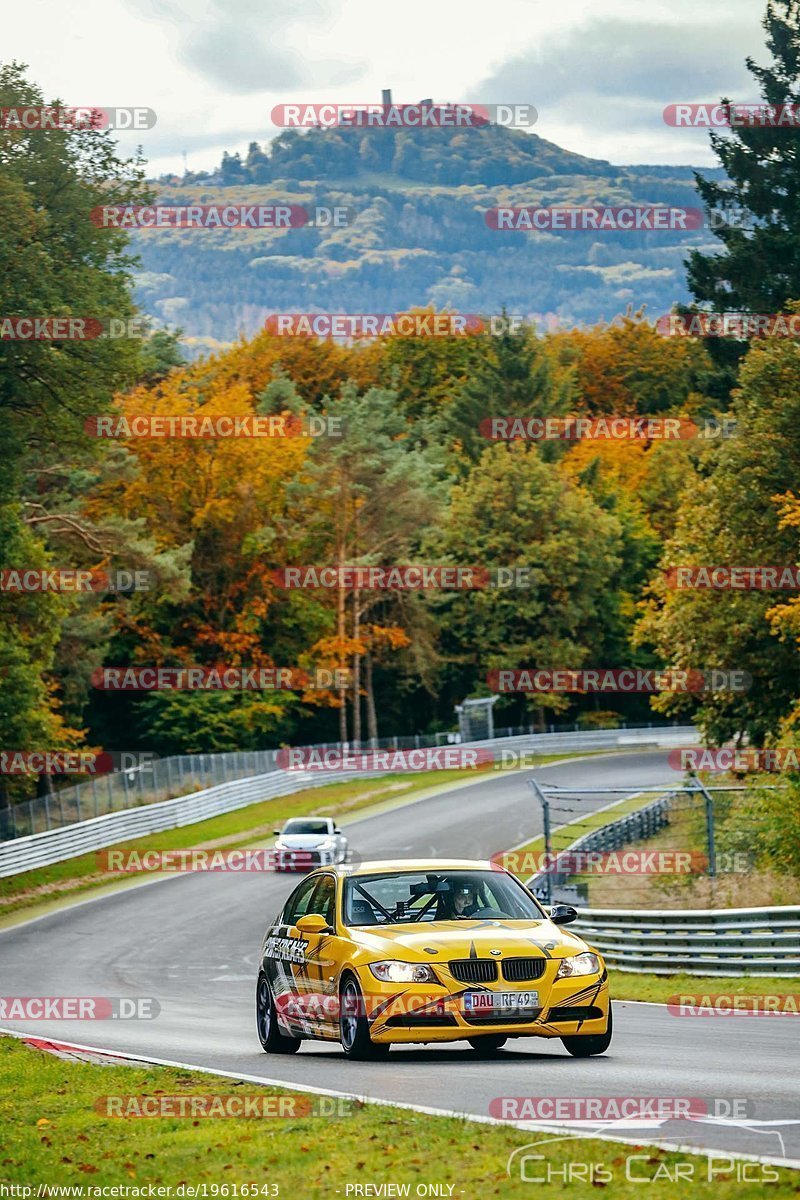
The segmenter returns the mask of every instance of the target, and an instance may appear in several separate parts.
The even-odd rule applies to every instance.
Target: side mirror
[[[323,916],[319,914],[307,914],[297,919],[295,926],[301,933],[313,934],[332,933],[333,931]]]
[[[334,825],[333,830],[334,834],[339,834],[342,832],[339,826]]]
[[[273,835],[277,837],[278,836],[280,836],[282,831],[278,829],[274,829],[273,831]]]
[[[577,919],[578,913],[576,909],[570,905],[564,904],[554,904],[550,910],[550,920],[559,925],[565,925],[571,923]]]

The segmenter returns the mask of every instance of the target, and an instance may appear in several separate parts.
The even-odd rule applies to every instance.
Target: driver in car
[[[477,888],[472,883],[456,883],[450,892],[446,893],[443,899],[442,912],[438,919],[448,920],[472,916],[481,906],[478,896]]]

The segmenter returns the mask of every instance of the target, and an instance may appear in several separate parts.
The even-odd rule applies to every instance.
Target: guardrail
[[[106,814],[0,843],[0,878],[54,863],[141,836],[187,825],[267,799],[289,795],[301,789],[386,773],[372,770],[366,772],[288,771],[274,767],[268,772],[218,785],[182,796]],[[619,745],[621,736],[625,736],[625,745],[682,745],[698,740],[694,727],[673,727],[544,734],[469,743],[472,747],[491,748],[496,762],[509,764],[511,754],[544,753],[574,749],[613,749]]]
[[[259,751],[191,754],[171,756],[130,765],[121,770],[89,778],[84,781],[0,810],[0,841],[35,834],[106,814],[174,798],[191,791],[279,770],[276,749]],[[577,734],[583,745],[592,746],[636,744],[643,728],[672,732],[680,730],[682,739],[696,740],[696,732],[690,727],[648,725],[621,727],[612,730],[580,731],[577,726],[535,734],[533,727],[498,729],[490,742],[472,741],[470,745],[499,745],[522,744],[532,737],[536,743],[555,748],[572,745]],[[458,733],[398,736],[360,744],[362,751],[430,749],[461,743]],[[312,748],[325,752],[341,749],[341,743],[322,743]]]
[[[579,917],[570,927],[602,954],[609,966],[620,971],[637,973],[736,976],[800,976],[800,907],[697,910],[605,910],[580,907],[580,898],[561,887],[557,901],[578,905]],[[669,810],[676,793],[666,793],[645,806],[584,835],[559,853],[566,856],[579,851],[614,852],[627,844],[650,837],[669,824]],[[545,873],[540,871],[526,883],[542,899]],[[563,885],[569,876],[568,872],[550,871],[550,885]]]
[[[781,976],[800,977],[800,907],[738,909],[641,911],[635,913],[617,910],[584,909],[571,927],[604,957],[609,966],[621,971],[642,973],[734,976],[744,974],[758,977]]]

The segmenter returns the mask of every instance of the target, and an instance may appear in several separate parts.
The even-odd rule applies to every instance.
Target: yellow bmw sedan
[[[379,1057],[394,1043],[438,1043],[466,1039],[477,1053],[493,1053],[511,1037],[559,1038],[572,1056],[583,1057],[605,1053],[613,1035],[606,967],[600,955],[576,936],[561,929],[578,915],[567,905],[555,905],[548,915],[516,876],[488,861],[423,860],[378,862],[318,869],[303,879],[264,936],[256,992],[257,1033],[265,1052],[294,1053],[305,1038],[339,1041],[347,1057]]]

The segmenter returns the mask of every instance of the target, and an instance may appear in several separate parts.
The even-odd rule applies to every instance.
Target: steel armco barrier
[[[800,976],[800,907],[699,910],[604,910],[579,907],[579,917],[570,927],[603,956],[609,966],[620,971],[637,973],[736,976]],[[640,808],[585,835],[557,853],[565,855],[579,851],[614,851],[633,841],[644,840],[669,824],[669,812],[675,793],[667,793]],[[545,876],[541,871],[526,882],[539,895]],[[551,883],[557,884],[569,878],[565,873],[551,872]]]
[[[617,910],[584,909],[571,927],[604,957],[609,966],[621,971],[642,973],[735,976],[800,976],[800,907],[705,910],[670,910],[629,912]]]
[[[224,783],[172,799],[141,805],[0,843],[0,878],[54,863],[141,836],[187,825],[267,799],[288,795],[305,788],[377,775],[384,772],[287,771],[274,767],[268,772]],[[626,729],[531,735],[471,743],[474,748],[491,748],[496,761],[508,761],[511,754],[537,753],[654,745],[683,745],[696,743],[698,735],[694,727],[656,727],[638,730]]]

